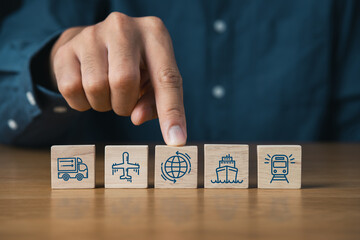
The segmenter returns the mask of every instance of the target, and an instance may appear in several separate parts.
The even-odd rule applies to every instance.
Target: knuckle
[[[181,88],[182,84],[182,78],[180,74],[177,69],[171,68],[164,68],[159,71],[158,76],[160,84],[161,87],[170,88]]]
[[[96,32],[96,27],[93,25],[86,27],[82,30],[81,35],[88,41],[95,40],[96,38],[97,33]]]
[[[130,17],[125,14],[118,12],[111,12],[106,19],[106,23],[107,22],[112,25],[118,26],[121,25],[129,23]]]
[[[113,110],[117,115],[122,116],[130,116],[132,112],[132,109],[128,108],[113,108]]]
[[[134,31],[135,27],[134,26],[134,19],[122,13],[118,12],[113,12],[105,19],[104,23],[106,27],[105,28],[112,33],[112,37],[114,38],[118,38],[120,40],[124,40],[132,38]]]
[[[105,89],[106,88],[105,81],[100,80],[88,80],[84,85],[85,89],[86,87],[86,92],[87,92],[92,95],[100,95]]]
[[[169,117],[177,119],[183,118],[181,117],[184,116],[184,111],[181,109],[183,109],[180,105],[176,105],[174,106],[173,106],[165,111],[166,117],[171,118]]]
[[[61,79],[58,82],[58,88],[61,94],[65,97],[71,97],[79,93],[82,89],[81,82],[77,79],[73,77],[67,77],[67,78],[65,81]]]
[[[159,17],[153,16],[149,16],[151,17],[146,17],[146,20],[151,29],[155,30],[157,32],[162,32],[167,31],[167,30],[164,23],[163,22]]]
[[[68,104],[72,109],[82,112],[89,110],[91,108],[90,105],[83,105],[85,106],[80,105],[76,105],[70,104],[68,102]]]
[[[111,110],[111,106],[107,104],[106,105],[100,106],[95,106],[91,107],[96,111],[101,112],[106,112]]]
[[[110,79],[110,83],[113,89],[123,91],[128,91],[132,89],[134,86],[136,82],[139,77],[138,74],[129,71],[127,72],[123,71],[125,72],[120,72],[114,73]]]

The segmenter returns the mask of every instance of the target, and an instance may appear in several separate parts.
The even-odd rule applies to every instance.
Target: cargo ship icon
[[[244,181],[243,180],[239,181],[237,178],[238,172],[238,168],[235,167],[236,162],[230,154],[229,154],[225,156],[222,156],[222,158],[219,162],[219,166],[216,170],[217,179],[215,180],[211,180],[211,183],[227,184],[232,183],[236,183],[240,184]]]

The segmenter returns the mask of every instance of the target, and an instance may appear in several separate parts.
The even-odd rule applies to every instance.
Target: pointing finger
[[[185,113],[183,103],[183,96],[182,79],[177,66],[170,37],[165,27],[160,19],[154,17],[148,27],[152,31],[148,31],[145,35],[145,60],[150,76],[151,81],[154,89],[156,104],[161,130],[166,144],[177,146],[185,144],[187,135],[186,130],[186,124]]]

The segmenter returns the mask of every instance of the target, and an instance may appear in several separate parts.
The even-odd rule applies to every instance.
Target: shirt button
[[[53,108],[53,111],[56,113],[66,113],[67,112],[67,108],[63,106],[57,106]]]
[[[8,125],[10,129],[15,130],[19,127],[18,126],[16,122],[14,121],[16,120],[10,119],[8,121]]]
[[[36,104],[35,98],[34,97],[32,93],[33,92],[28,91],[26,94],[26,96],[28,100],[29,103],[33,106],[37,105]]]
[[[224,97],[225,95],[225,89],[224,87],[220,85],[217,85],[213,87],[212,92],[213,96],[218,99],[220,99]]]
[[[213,26],[215,31],[218,33],[224,33],[226,30],[227,26],[225,22],[226,21],[221,20],[217,20],[215,21]]]

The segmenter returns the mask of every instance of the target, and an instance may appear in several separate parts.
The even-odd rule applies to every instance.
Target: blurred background
[[[54,144],[162,142],[158,119],[135,127],[128,117],[120,117],[112,112],[101,113],[93,111],[79,112],[72,110],[59,93],[50,89],[49,54],[54,43],[61,33],[70,27],[92,25],[104,20],[111,12],[118,11],[133,17],[156,16],[163,20],[172,37],[176,59],[184,82],[184,100],[188,131],[188,142],[210,142],[299,141],[303,142],[324,141],[360,141],[360,1],[310,0],[296,1],[276,0],[272,1],[190,0],[176,1],[112,0],[70,1],[41,0],[25,1],[0,1],[0,143],[28,146],[46,146]]]

